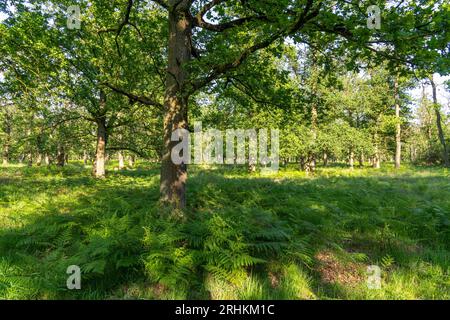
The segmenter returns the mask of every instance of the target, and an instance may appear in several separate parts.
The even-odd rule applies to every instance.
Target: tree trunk
[[[399,92],[398,75],[395,80],[394,86],[395,102],[395,114],[397,122],[396,127],[396,132],[395,139],[396,143],[395,162],[395,168],[400,168],[401,164],[401,132],[400,111],[400,99]]]
[[[317,107],[315,103],[313,103],[312,106],[311,120],[312,126],[312,135],[314,143],[315,145],[317,138],[317,120],[318,118]],[[312,172],[316,171],[315,170],[316,164],[316,156],[313,152],[310,155],[310,161],[309,165]],[[315,86],[313,90],[315,96]]]
[[[88,161],[88,153],[85,151],[83,151],[83,162],[84,166],[86,166]]]
[[[119,170],[123,170],[125,167],[123,152],[121,151],[119,151],[118,154],[118,168]]]
[[[27,156],[28,160],[28,164],[26,164],[30,167],[32,167],[33,163],[33,155],[30,151],[30,154],[29,152]]]
[[[411,145],[410,148],[410,159],[411,163],[415,163],[417,159],[416,158],[416,147],[413,145]]]
[[[444,166],[446,167],[450,167],[449,153],[446,142],[442,125],[441,115],[439,105],[437,99],[437,91],[436,86],[434,82],[433,77],[430,77],[430,82],[432,87],[434,108],[436,116],[436,122],[438,131],[439,139],[443,148],[443,158]]]
[[[381,167],[381,161],[379,151],[379,147],[378,136],[376,133],[374,137],[375,145],[375,152],[373,158],[373,163],[372,161],[373,168],[378,169],[382,168]]]
[[[299,166],[299,170],[302,171],[306,170],[305,169],[305,158],[303,157],[299,157],[298,162]]]
[[[376,154],[373,159],[373,168],[378,169],[382,168],[381,167],[381,162],[378,154]]]
[[[160,185],[161,201],[177,208],[184,208],[186,205],[186,194],[187,164],[183,163],[178,165],[173,163],[171,156],[172,148],[177,145],[180,141],[171,141],[172,132],[178,129],[188,129],[187,115],[188,101],[189,96],[186,93],[186,77],[185,64],[191,59],[191,28],[189,6],[189,2],[183,1],[169,0],[169,33],[168,56],[168,67],[166,75],[166,85],[164,105],[164,135]]]
[[[3,147],[3,151],[2,162],[4,166],[8,165],[9,159],[9,143],[7,142],[6,141]]]
[[[5,139],[3,146],[3,150],[2,159],[3,165],[7,165],[8,164],[10,155],[9,156],[11,137],[11,125],[10,123],[8,113],[5,118],[4,128],[4,132],[6,136]]]
[[[323,163],[324,167],[327,167],[328,163],[328,156],[327,152],[324,152],[323,155]]]
[[[107,138],[107,134],[106,123],[105,118],[98,118],[97,121],[97,138],[96,157],[95,159],[93,173],[96,178],[105,178],[105,165]]]
[[[362,151],[359,156],[359,167],[363,168],[364,166],[364,154]]]
[[[37,166],[41,166],[42,164],[43,158],[41,153],[38,153],[36,162],[37,164]]]
[[[59,166],[63,167],[65,163],[65,153],[64,146],[60,145],[58,145],[57,150],[57,166]]]
[[[134,167],[135,160],[135,156],[133,155],[131,155],[128,157],[129,167],[133,168],[131,167]]]
[[[25,156],[27,160],[27,165],[30,167],[32,167],[33,161],[33,148],[30,141],[27,141],[27,148],[28,152]],[[31,120],[29,126],[29,127],[27,130],[27,140],[29,140],[31,135],[31,128],[33,128],[33,117],[32,115]]]
[[[310,156],[309,167],[311,172],[315,172],[316,168],[316,161],[315,154],[313,154]]]
[[[349,160],[349,164],[351,169],[354,169],[354,153],[353,148],[351,151],[350,149]]]

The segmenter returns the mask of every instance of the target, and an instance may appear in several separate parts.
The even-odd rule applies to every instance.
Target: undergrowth
[[[106,180],[98,181],[90,177],[90,169],[76,163],[65,168],[50,167],[30,168],[13,165],[1,168],[0,183],[0,298],[9,299],[337,299],[450,299],[450,174],[445,169],[409,167],[396,171],[388,166],[379,171],[369,168],[351,170],[339,167],[321,168],[312,176],[289,167],[272,176],[249,175],[243,167],[213,168],[191,167],[188,188],[188,207],[182,218],[167,218],[166,209],[158,204],[158,167],[144,163],[132,170],[118,172],[110,171]],[[82,290],[68,290],[66,286],[66,268],[71,265],[79,265],[82,271]],[[380,266],[382,289],[368,289],[366,269],[371,265]]]

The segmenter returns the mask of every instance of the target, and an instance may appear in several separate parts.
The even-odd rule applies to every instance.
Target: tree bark
[[[2,162],[4,166],[8,165],[9,159],[9,143],[7,142],[6,141],[3,147],[3,154],[2,159],[3,157]]]
[[[362,151],[359,156],[359,167],[362,167],[360,168],[364,167],[364,159],[365,161],[364,157],[364,153]]]
[[[168,67],[166,77],[166,83],[164,105],[164,135],[160,185],[161,201],[177,208],[184,208],[186,205],[186,194],[187,164],[182,163],[178,165],[174,164],[171,158],[171,154],[172,148],[178,144],[178,141],[171,141],[172,132],[178,129],[188,129],[187,114],[188,101],[189,97],[187,93],[186,84],[186,76],[185,65],[191,58],[191,36],[192,28],[190,20],[189,5],[189,1],[183,1],[169,0],[169,33],[168,56]]]
[[[435,83],[432,76],[429,78],[432,87],[434,108],[436,116],[436,123],[438,131],[439,139],[443,148],[443,162],[445,167],[450,167],[449,152],[447,146],[445,137],[444,132],[442,126],[442,122],[440,110],[439,105],[437,99],[437,91]]]
[[[6,136],[4,141],[3,148],[2,161],[3,165],[7,165],[8,164],[10,155],[9,156],[11,137],[11,129],[10,116],[6,113],[4,124],[4,132]]]
[[[395,114],[397,122],[396,127],[396,132],[395,139],[396,143],[395,162],[395,168],[400,168],[401,164],[401,132],[400,111],[400,99],[399,92],[398,75],[395,80],[394,86],[395,104]]]
[[[30,151],[30,153],[28,153],[27,157],[28,159],[28,163],[26,164],[30,167],[32,167],[33,163],[33,155]]]
[[[42,164],[43,158],[41,153],[39,153],[37,154],[37,158],[36,162],[37,166],[41,166]]]
[[[123,170],[125,167],[123,152],[121,151],[119,151],[118,154],[118,168],[119,170]]]
[[[381,161],[379,151],[379,147],[378,136],[376,133],[374,137],[375,143],[375,152],[373,158],[373,168],[378,169],[382,168],[381,167]]]
[[[97,139],[96,156],[94,164],[94,168],[93,173],[96,178],[105,178],[105,162],[106,156],[107,134],[106,123],[105,118],[98,118],[97,121]]]
[[[88,154],[84,149],[83,154],[83,162],[84,166],[86,166],[88,161]]]
[[[351,169],[354,169],[354,153],[353,148],[351,151],[350,149],[349,160],[349,164]]]
[[[134,167],[135,160],[135,156],[133,155],[129,155],[128,159],[129,167],[132,167],[130,168]]]
[[[63,167],[65,164],[65,150],[63,145],[59,144],[57,148],[57,166]]]
[[[311,117],[312,125],[312,133],[314,144],[316,143],[317,139],[317,121],[318,119],[317,106],[315,102],[312,105],[312,113]],[[315,153],[311,153],[310,160],[310,164],[311,171],[315,172],[316,164],[316,157]],[[314,89],[314,95],[316,94],[315,90],[315,86]]]
[[[328,156],[327,152],[324,152],[323,155],[323,163],[324,167],[327,167],[328,163]]]

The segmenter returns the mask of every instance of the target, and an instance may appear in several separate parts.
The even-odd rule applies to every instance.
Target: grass
[[[90,169],[76,163],[65,168],[8,166],[0,169],[0,299],[318,299],[450,299],[450,175],[446,169],[405,166],[396,172],[389,164],[379,171],[369,168],[351,170],[338,166],[318,169],[317,174],[308,176],[292,167],[284,168],[276,175],[268,177],[248,173],[242,168],[191,168],[188,189],[188,207],[183,222],[175,217],[167,218],[167,210],[158,204],[158,168],[153,164],[141,164],[132,170],[108,172],[108,178],[100,182],[90,177]],[[82,290],[68,290],[66,286],[68,265],[79,265],[82,270]],[[367,268],[372,264],[381,268],[381,289],[367,288]]]

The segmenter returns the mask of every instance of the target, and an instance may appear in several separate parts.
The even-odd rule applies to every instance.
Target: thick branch
[[[302,12],[292,25],[276,33],[264,40],[251,46],[242,52],[234,61],[224,64],[215,66],[207,77],[197,81],[192,86],[193,92],[203,87],[212,81],[218,78],[225,73],[238,67],[252,54],[257,51],[268,47],[280,38],[294,34],[299,30],[310,20],[317,16],[321,7],[320,3],[313,11],[312,8],[313,0],[308,0],[304,10]]]
[[[205,14],[209,11],[214,7],[222,3],[224,3],[228,0],[212,0],[203,6],[195,16],[196,17],[192,17],[194,27],[198,27],[212,31],[218,32],[222,32],[228,29],[245,24],[246,23],[252,21],[260,20],[267,21],[268,17],[264,15],[247,17],[240,18],[227,22],[219,24],[214,24],[206,22],[204,19]]]
[[[103,85],[109,88],[115,92],[125,96],[129,98],[131,102],[138,102],[145,105],[154,106],[161,110],[163,109],[163,105],[160,103],[148,97],[135,95],[124,90],[116,87],[108,83],[103,83]]]
[[[194,18],[194,26],[198,27],[212,31],[218,32],[222,32],[228,29],[230,29],[234,27],[239,26],[252,21],[268,21],[268,17],[266,16],[256,16],[240,18],[227,22],[219,24],[212,24],[207,22],[202,18],[198,16],[197,16],[195,17]]]

